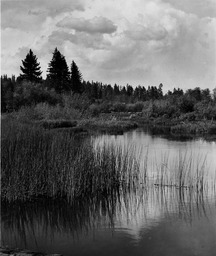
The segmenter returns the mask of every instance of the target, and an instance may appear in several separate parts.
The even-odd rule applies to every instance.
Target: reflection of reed
[[[197,156],[197,159],[193,157],[193,154],[187,152],[183,154],[180,151],[178,157],[174,158],[171,163],[168,155],[162,155],[162,158],[160,162],[155,161],[156,179],[153,175],[153,179],[155,183],[155,186],[166,187],[173,187],[181,190],[183,189],[196,190],[198,194],[204,190],[208,189],[209,185],[212,189],[212,185],[209,180],[207,180],[208,176],[206,162],[206,156],[204,157],[200,155]],[[151,175],[151,173],[148,174]]]
[[[177,219],[181,219],[185,221],[185,222],[189,222],[191,223],[195,218],[200,217],[207,217],[208,215],[209,206],[210,204],[208,199],[204,193],[195,191],[170,189],[171,188],[165,187],[161,187],[156,190],[157,198],[157,203],[163,211],[166,214],[175,213]],[[173,219],[173,214],[172,217]]]
[[[42,199],[33,203],[10,203],[2,202],[2,219],[4,232],[2,238],[4,244],[4,233],[16,234],[24,244],[25,247],[30,235],[36,239],[36,236],[41,235],[49,237],[54,234],[63,232],[74,236],[74,239],[78,239],[80,234],[88,232],[88,231],[99,227],[104,221],[113,227],[115,212],[115,206],[118,200],[117,193],[106,197],[95,198],[77,201],[68,203],[66,200],[46,200]],[[34,233],[35,231],[41,233],[36,235]]]
[[[183,190],[178,190],[161,187],[157,188],[152,187],[148,189],[132,190],[128,193],[117,191],[114,193],[104,196],[96,197],[70,202],[70,203],[65,200],[58,201],[56,200],[40,200],[36,203],[20,203],[14,204],[2,202],[3,244],[5,239],[5,234],[11,234],[12,237],[23,242],[23,246],[27,247],[28,243],[29,237],[34,237],[34,242],[37,246],[37,238],[41,236],[49,237],[50,240],[54,239],[54,235],[63,233],[71,236],[75,241],[83,235],[103,227],[113,229],[120,227],[128,227],[132,230],[134,225],[139,228],[151,227],[152,222],[159,222],[161,218],[165,218],[171,222],[175,221],[179,219],[187,223],[191,223],[198,218],[207,218],[213,209],[210,202],[206,198],[204,193],[200,193]]]

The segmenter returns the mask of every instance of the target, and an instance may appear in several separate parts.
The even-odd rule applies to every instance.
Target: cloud
[[[19,64],[26,54],[24,50],[31,48],[37,56],[45,72],[48,63],[51,59],[54,48],[58,48],[70,63],[72,59],[77,62],[86,80],[96,80],[105,82],[138,84],[147,85],[158,85],[161,81],[165,86],[165,88],[177,86],[186,87],[199,86],[214,88],[216,80],[215,74],[216,64],[216,20],[214,13],[215,0],[208,0],[204,2],[200,0],[184,0],[180,1],[174,0],[111,0],[107,1],[103,0],[52,0],[44,0],[12,1],[3,2],[2,15],[2,47],[3,53],[2,58],[3,70],[7,73],[19,73]],[[17,72],[14,71],[17,64]]]
[[[15,0],[9,1],[8,0],[1,3],[2,23],[2,28],[11,27],[11,28],[28,29],[32,29],[36,28],[42,24],[48,17],[55,17],[62,13],[78,11],[79,12],[84,12],[84,0],[65,0],[61,1],[57,0],[21,0],[13,1]]]
[[[116,31],[117,27],[118,26],[114,25],[112,21],[106,18],[102,17],[95,17],[91,19],[77,18],[67,17],[60,22],[56,25],[60,27],[73,29],[80,32],[85,32],[91,34],[99,33],[104,34],[110,34]]]
[[[206,1],[200,0],[189,0],[191,1],[185,0],[180,0],[182,1],[176,0],[162,0],[172,5],[175,8],[183,11],[186,13],[191,13],[196,15],[201,18],[208,17],[215,17],[216,15],[216,4],[215,0],[204,0]]]
[[[152,40],[156,40],[156,41],[164,39],[167,35],[167,31],[162,27],[148,27],[140,25],[136,25],[138,26],[134,26],[134,28],[129,30],[126,30],[125,33],[127,36],[134,40],[141,40],[147,41]]]
[[[216,52],[215,45],[216,27],[214,18],[200,18],[193,14],[184,12],[175,8],[168,4],[164,5],[162,1],[153,2],[145,3],[145,8],[139,8],[140,12],[136,15],[131,14],[130,20],[126,14],[118,25],[118,31],[115,35],[115,37],[110,39],[112,45],[109,50],[94,56],[95,59],[99,59],[98,64],[99,73],[106,79],[119,80],[124,81],[148,84],[154,83],[157,84],[163,82],[169,86],[179,86],[186,87],[190,86],[213,87],[216,80],[214,68],[216,68]],[[132,6],[129,10],[133,10]],[[111,71],[112,76],[106,74],[110,74]]]
[[[101,34],[97,34],[93,35],[82,32],[69,33],[69,32],[64,31],[60,31],[56,30],[58,31],[53,31],[53,32],[49,37],[49,44],[53,45],[53,46],[57,45],[61,45],[63,41],[64,42],[68,41],[76,45],[80,48],[81,47],[91,48],[95,50],[100,49],[106,49],[110,46],[110,42],[104,39],[103,35]]]

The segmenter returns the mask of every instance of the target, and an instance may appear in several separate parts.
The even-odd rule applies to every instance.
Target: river
[[[90,199],[69,203],[65,200],[46,201],[41,199],[31,203],[2,204],[1,228],[2,232],[2,244],[6,246],[22,248],[49,253],[59,253],[65,255],[112,255],[116,256],[143,255],[185,256],[198,255],[208,256],[216,254],[216,198],[214,182],[216,170],[216,142],[200,139],[177,139],[151,134],[147,130],[138,129],[119,135],[102,135],[91,138],[98,147],[112,145],[118,147],[131,148],[134,154],[138,155],[141,170],[148,169],[148,177],[153,186],[147,188],[143,186],[129,193],[122,192]],[[171,174],[180,163],[190,171],[195,172],[200,168],[204,173],[205,181],[208,186],[204,191],[199,191],[166,186],[155,186],[161,166]],[[171,176],[167,176],[167,183]]]

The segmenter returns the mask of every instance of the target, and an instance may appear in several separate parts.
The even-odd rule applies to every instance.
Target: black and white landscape
[[[138,255],[213,256],[216,250],[216,115],[216,4],[215,0],[62,0],[1,0],[1,7],[1,234],[0,255],[108,255]]]

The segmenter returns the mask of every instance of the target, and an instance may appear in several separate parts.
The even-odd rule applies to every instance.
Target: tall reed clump
[[[92,142],[89,138],[83,138],[72,135],[68,132],[52,131],[45,131],[39,128],[34,128],[22,125],[15,128],[9,127],[5,133],[2,140],[2,175],[1,179],[2,183],[2,200],[29,200],[39,197],[66,197],[70,199],[78,197],[90,196],[103,193],[108,193],[114,189],[118,189],[132,186],[137,179],[139,171],[139,166],[133,157],[131,152],[124,152],[119,149],[117,150],[113,147],[107,148],[95,149]]]
[[[169,161],[169,157],[166,155],[163,156],[162,163],[156,166],[157,168],[157,176],[155,181],[155,185],[165,187],[163,186],[173,187],[173,186],[179,189],[194,189],[198,191],[202,191],[208,187],[208,183],[207,178],[208,175],[206,161],[206,156],[199,155],[195,158],[192,153],[187,152],[185,153],[179,152],[179,155],[173,159],[173,163]]]

